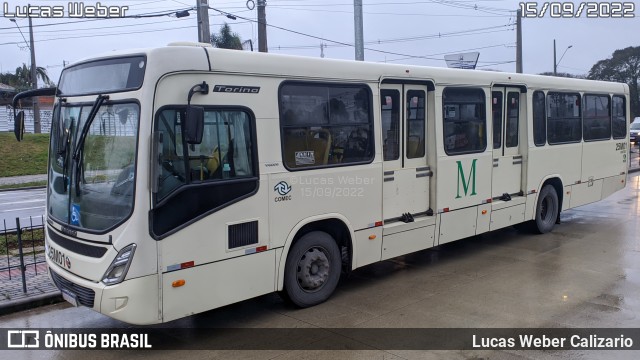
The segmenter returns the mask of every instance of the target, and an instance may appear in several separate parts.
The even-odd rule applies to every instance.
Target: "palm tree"
[[[32,88],[31,67],[23,63],[21,67],[16,68],[16,69],[13,81],[16,82],[12,85],[21,90],[28,89]],[[53,84],[47,73],[46,69],[42,67],[36,67],[36,78],[42,80],[46,86],[52,86]]]
[[[242,41],[240,37],[237,33],[232,32],[230,26],[225,22],[221,27],[218,34],[211,34],[211,41],[212,45],[218,48],[231,49],[239,50],[243,50]]]

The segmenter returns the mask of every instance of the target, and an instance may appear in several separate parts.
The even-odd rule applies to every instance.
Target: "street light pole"
[[[572,45],[569,45],[564,51],[561,57],[560,56],[560,60],[556,61],[556,42],[554,38],[554,66],[553,70],[554,76],[557,76],[557,67],[562,60],[566,53],[571,47],[572,49]]]
[[[31,71],[32,89],[38,89],[37,82],[36,62],[35,57],[34,42],[32,22],[31,16],[29,16],[29,26],[31,58]],[[34,133],[38,134],[41,133],[40,110],[39,112],[38,96],[33,97],[33,103],[34,129]]]
[[[557,69],[556,52],[556,41],[554,38],[554,49],[553,47],[554,64],[553,71],[555,77],[557,74]]]
[[[34,41],[32,24],[32,20],[29,15],[29,28],[30,42],[27,42],[21,29],[17,23],[16,19],[10,19],[16,26],[21,34],[26,44],[30,51],[31,63],[30,73],[31,81],[31,89],[38,89],[37,82],[37,76],[35,56]],[[41,133],[41,126],[39,109],[37,97],[33,97],[32,100],[33,107],[34,127],[34,133]]]

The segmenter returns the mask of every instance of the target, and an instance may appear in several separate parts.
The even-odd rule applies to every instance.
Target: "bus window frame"
[[[582,115],[582,142],[590,142],[607,141],[612,139],[613,126],[612,119],[612,111],[613,101],[611,95],[607,93],[598,93],[586,92],[582,94],[581,106],[583,104]],[[599,97],[606,96],[609,101],[608,118],[609,116],[609,137],[607,138],[585,139],[585,126],[586,102],[585,98],[589,96],[590,97]]]
[[[160,240],[177,232],[202,219],[227,207],[251,197],[257,194],[260,188],[260,179],[257,128],[257,123],[255,114],[251,109],[245,106],[237,105],[203,105],[205,111],[226,110],[237,110],[245,112],[249,117],[251,129],[250,134],[252,136],[251,147],[251,153],[253,176],[241,177],[220,180],[199,182],[186,182],[167,193],[162,199],[158,199],[156,192],[152,194],[152,205],[149,212],[149,234],[155,240]],[[243,183],[254,182],[255,184],[253,190],[217,206],[207,209],[200,214],[160,234],[154,233],[154,211],[162,207],[181,194],[190,191],[196,191],[213,187],[220,187],[226,185]],[[154,117],[153,129],[155,130],[158,122],[160,122],[160,114],[166,109],[175,110],[186,111],[186,105],[182,104],[168,104],[161,107],[155,112]],[[185,163],[185,175],[190,170],[188,163],[188,159],[181,159]],[[188,146],[188,145],[182,136],[182,146]]]
[[[320,81],[294,80],[284,80],[279,84],[277,93],[278,115],[278,122],[280,138],[280,151],[282,163],[287,171],[292,172],[332,168],[370,164],[375,160],[376,154],[376,138],[377,134],[376,127],[376,122],[374,118],[374,105],[373,93],[370,85],[362,82],[342,82]],[[296,126],[283,126],[284,122],[283,119],[284,115],[281,100],[282,91],[283,87],[288,85],[295,85],[318,86],[328,88],[332,86],[341,87],[351,87],[357,89],[366,89],[369,101],[368,114],[370,131],[369,132],[369,146],[371,147],[369,159],[355,162],[341,163],[334,163],[323,165],[317,165],[297,167],[292,168],[287,165],[285,153],[284,130],[287,127],[291,128]],[[313,123],[305,123],[296,127],[314,127]],[[319,124],[317,127],[331,126],[330,122],[329,124]],[[339,126],[348,126],[348,124],[340,124]]]
[[[465,155],[470,154],[483,153],[487,150],[488,146],[487,123],[488,119],[487,110],[488,112],[487,99],[487,94],[486,89],[481,86],[445,86],[442,91],[442,110],[440,122],[442,125],[442,145],[446,155],[451,156]],[[482,122],[484,126],[483,130],[484,136],[484,147],[481,149],[458,152],[450,153],[447,149],[445,145],[446,142],[444,129],[445,119],[444,113],[445,109],[445,101],[444,94],[447,89],[451,89],[458,90],[462,89],[479,90],[482,92],[483,96],[482,96],[484,108],[484,118]],[[492,142],[494,140],[491,138]]]
[[[546,141],[548,145],[554,146],[559,145],[580,143],[583,142],[583,115],[584,109],[582,98],[582,94],[578,91],[567,91],[551,90],[547,90],[545,94],[545,108],[546,130]],[[580,114],[575,118],[579,120],[580,137],[576,140],[557,142],[551,142],[549,139],[549,118],[548,109],[549,103],[548,98],[551,94],[555,94],[555,93],[559,94],[570,95],[577,95],[580,103]]]

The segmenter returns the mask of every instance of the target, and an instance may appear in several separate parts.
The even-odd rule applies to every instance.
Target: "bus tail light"
[[[113,285],[122,282],[127,273],[131,263],[136,248],[136,244],[131,244],[120,251],[107,270],[104,275],[102,281],[106,285]]]

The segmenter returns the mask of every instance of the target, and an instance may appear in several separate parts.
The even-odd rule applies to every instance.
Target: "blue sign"
[[[77,204],[72,204],[71,209],[71,215],[70,224],[80,226],[80,206]]]

